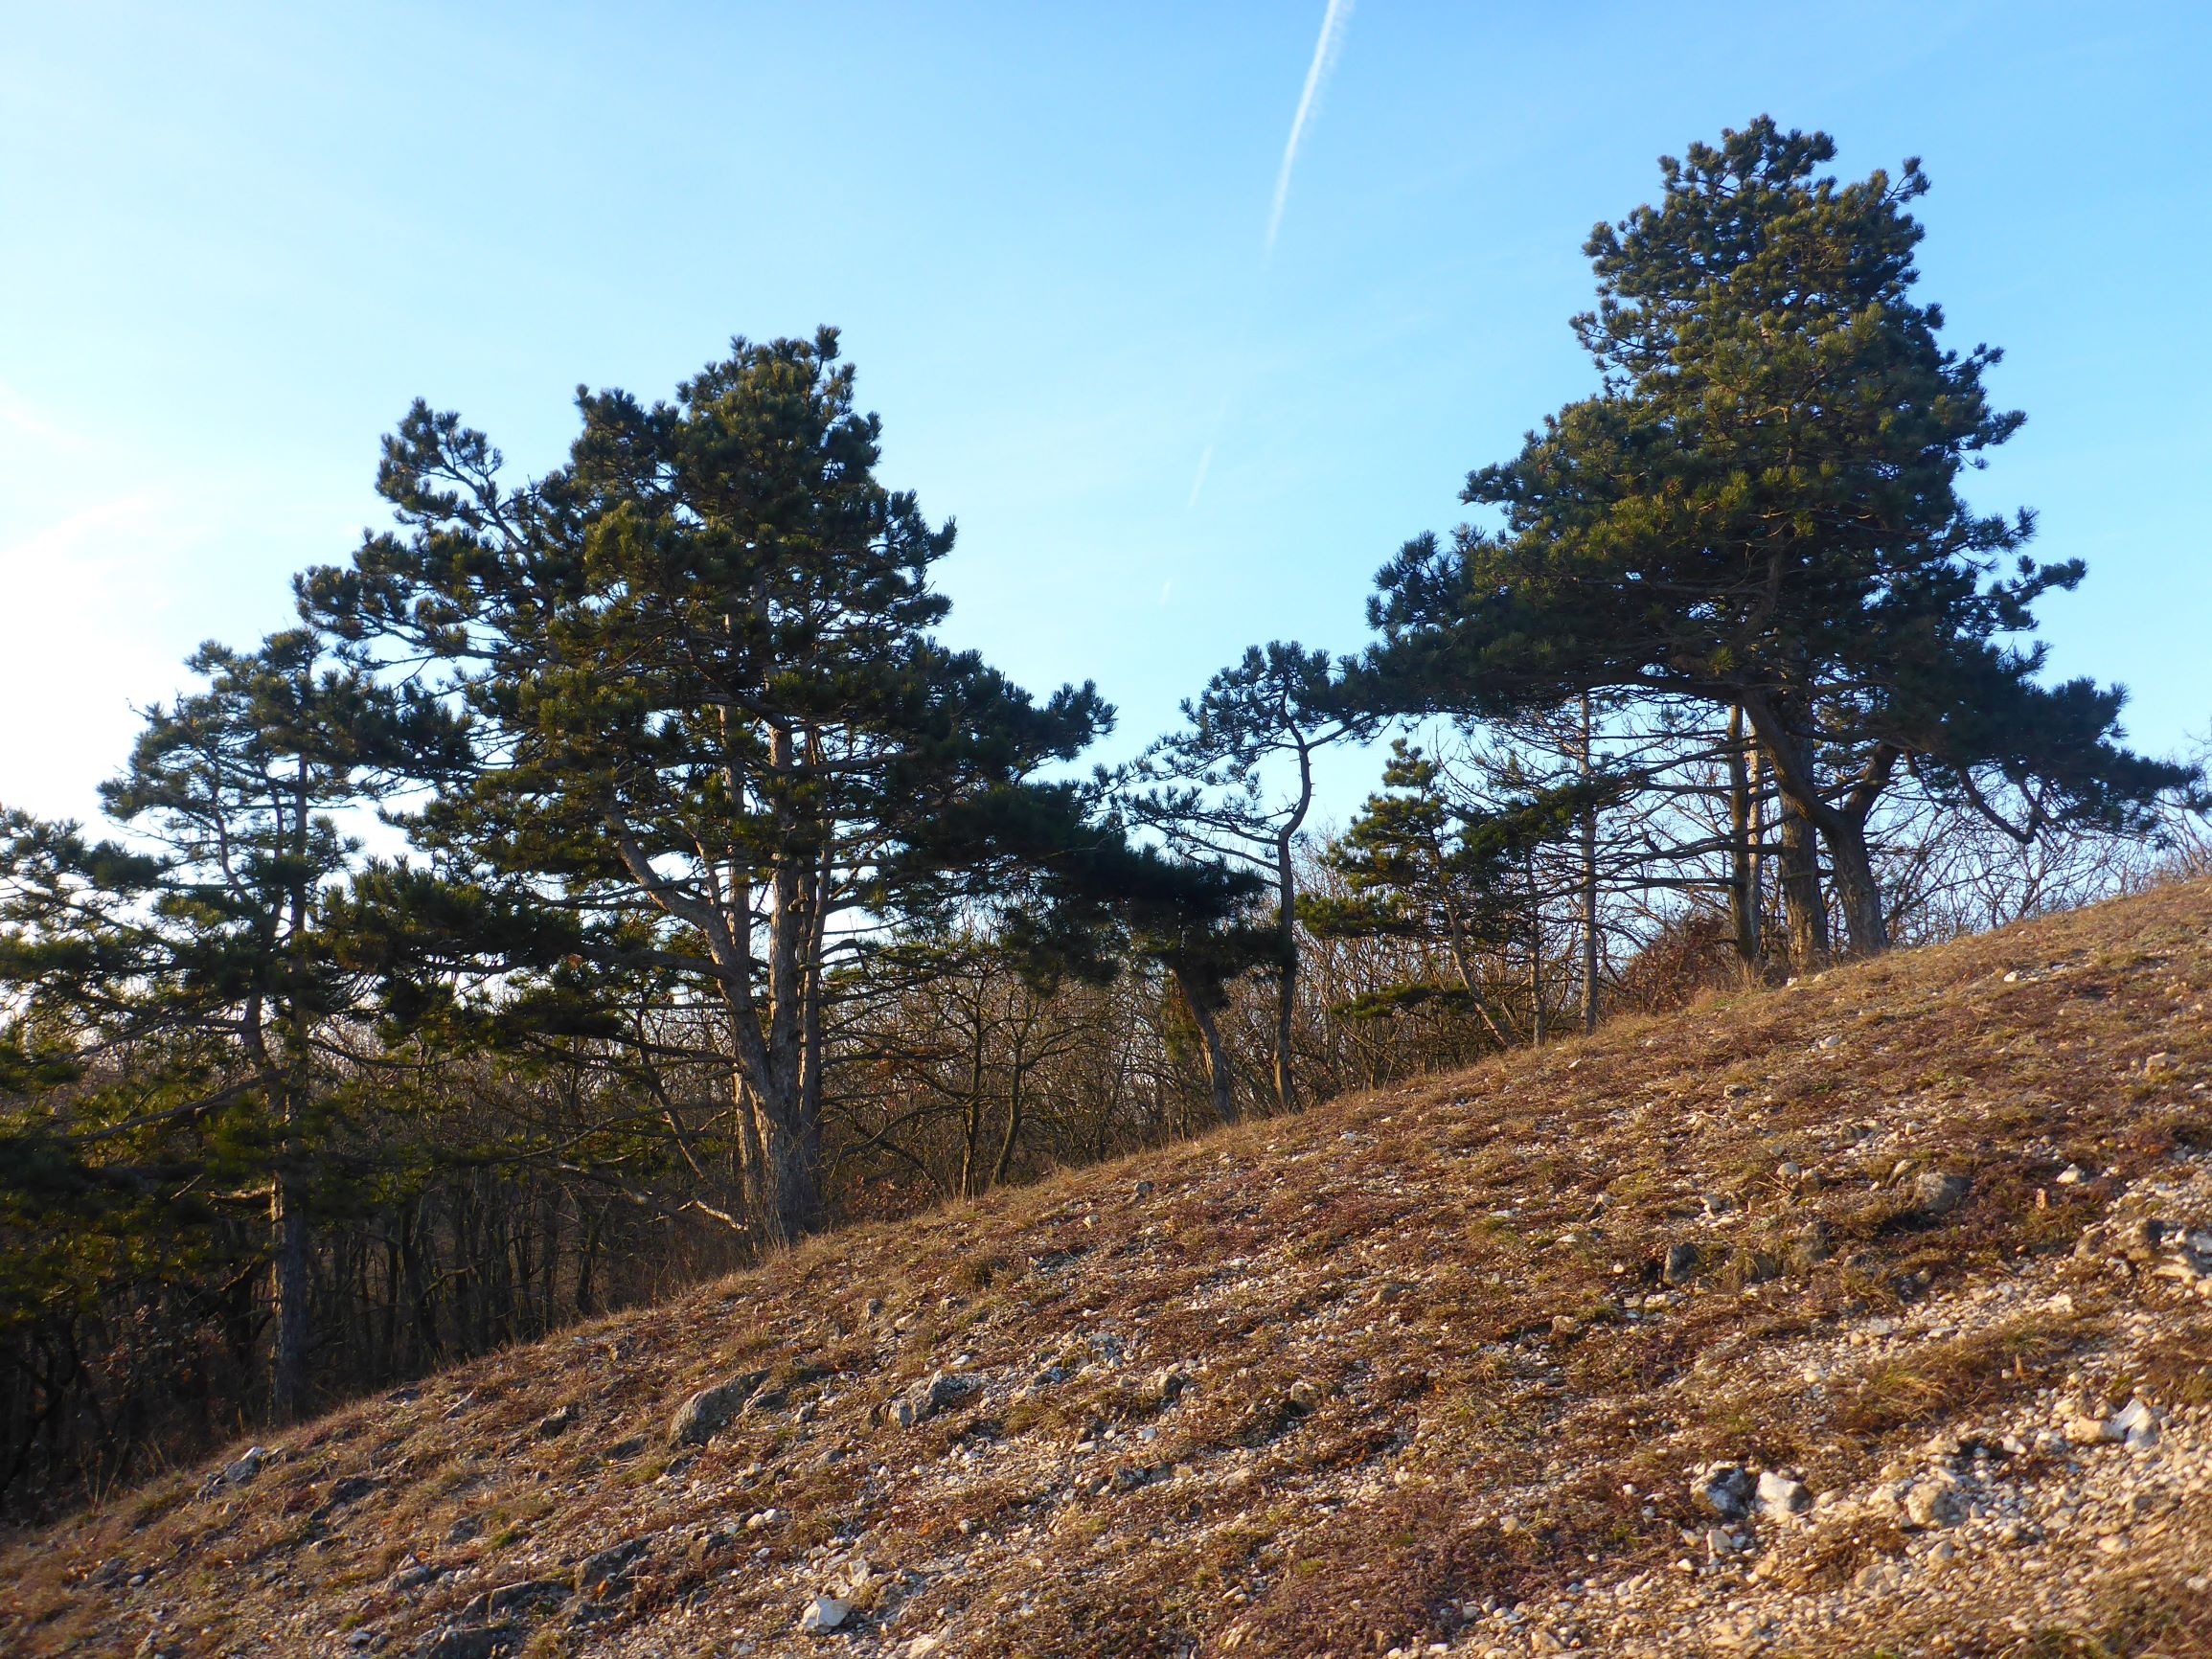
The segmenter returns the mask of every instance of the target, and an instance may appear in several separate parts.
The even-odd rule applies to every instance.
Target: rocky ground
[[[663,1307],[493,1357],[149,1486],[0,1557],[0,1649],[10,1653],[810,1655],[1129,1654],[2203,1654],[2212,1645],[2212,888],[2199,884],[1727,999],[1421,1085],[1348,1100],[901,1224],[855,1229]]]

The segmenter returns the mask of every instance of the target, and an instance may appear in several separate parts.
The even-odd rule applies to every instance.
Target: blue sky
[[[1592,379],[1564,324],[1591,293],[1582,239],[1655,193],[1655,157],[1759,113],[1836,135],[1848,173],[1921,154],[1933,181],[1922,267],[1958,345],[2001,344],[1995,393],[2030,422],[1973,489],[1978,506],[2039,508],[2043,556],[2087,557],[2089,581],[2044,607],[2054,670],[2128,682],[2136,742],[2171,752],[2212,728],[2212,556],[2201,500],[2212,439],[2194,320],[2212,250],[2212,23],[2197,5],[1539,6],[1359,0],[1307,119],[1270,255],[1269,213],[1326,7],[1272,5],[6,6],[0,99],[0,801],[79,815],[198,639],[250,640],[287,620],[290,571],[344,557],[376,511],[376,443],[416,395],[462,411],[530,469],[559,457],[578,381],[660,396],[727,342],[838,324],[886,433],[885,477],[960,522],[949,631],[1036,688],[1093,677],[1124,714],[1115,752],[1139,744],[1243,644],[1277,637],[1357,649],[1372,573],[1408,534],[1455,523],[1460,481]],[[1348,756],[1330,780],[1340,817],[1373,774]]]

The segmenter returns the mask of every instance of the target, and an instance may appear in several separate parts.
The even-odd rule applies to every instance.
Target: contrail
[[[1232,400],[1232,392],[1225,390],[1210,428],[1207,442],[1199,458],[1186,505],[1186,510],[1195,508],[1204,486],[1220,434]],[[1242,351],[1242,338],[1238,348]]]
[[[1286,206],[1292,172],[1304,133],[1316,106],[1324,85],[1339,55],[1354,0],[1329,0],[1317,41],[1279,167],[1264,245],[1264,259],[1271,257]]]
[[[1186,504],[1187,510],[1196,506],[1209,471],[1216,444],[1214,441],[1209,441],[1201,454]]]
[[[1279,166],[1265,237],[1261,265],[1263,280],[1269,265],[1283,217],[1293,170],[1305,133],[1340,52],[1355,0],[1327,0],[1324,17]],[[1185,509],[1195,509],[1203,490],[1233,396],[1225,392],[1197,466]],[[1243,326],[1248,330],[1251,317],[1246,313]]]

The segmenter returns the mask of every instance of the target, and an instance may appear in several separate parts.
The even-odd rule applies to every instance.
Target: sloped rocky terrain
[[[1424,1083],[1340,1102],[901,1224],[852,1230],[665,1306],[499,1355],[178,1473],[0,1555],[0,1652],[28,1654],[1089,1655],[1094,1654],[2205,1654],[2212,1644],[2212,892],[2199,883],[1710,1004]]]

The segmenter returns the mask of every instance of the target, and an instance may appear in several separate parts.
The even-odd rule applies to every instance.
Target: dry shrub
[[[1665,921],[1628,964],[1617,981],[1612,999],[1615,1009],[1633,1013],[1657,1014],[1687,1007],[1703,991],[1740,988],[1745,982],[1745,970],[1735,953],[1727,919],[1708,912],[1688,912]]]

